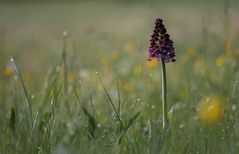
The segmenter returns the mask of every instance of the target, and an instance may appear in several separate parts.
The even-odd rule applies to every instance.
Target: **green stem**
[[[165,62],[163,58],[162,61],[161,65],[162,77],[162,103],[163,119],[163,124],[162,128],[164,129],[168,124],[167,109],[167,91],[166,76],[166,71]]]

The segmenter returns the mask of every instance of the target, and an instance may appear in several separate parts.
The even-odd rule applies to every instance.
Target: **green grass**
[[[71,3],[19,3],[11,4],[5,3],[0,6],[0,69],[1,73],[0,84],[0,154],[23,153],[141,153],[184,154],[224,154],[228,153],[237,154],[239,150],[239,128],[238,111],[239,99],[238,86],[239,74],[238,70],[239,48],[237,41],[239,37],[237,16],[238,12],[237,2],[232,1],[232,6],[225,8],[230,10],[228,15],[223,9],[223,2],[157,2],[132,2],[128,4],[124,2],[100,2],[91,3],[87,2]],[[177,62],[166,65],[167,71],[167,98],[169,114],[169,127],[168,131],[162,131],[161,84],[160,63],[150,65],[146,62],[148,43],[153,26],[154,19],[159,16],[163,19],[169,33],[175,44]],[[204,97],[219,96],[227,101],[227,109],[223,120],[213,126],[204,125],[198,114],[200,102]],[[70,34],[64,39],[62,33],[65,29]],[[15,61],[9,61],[12,56]]]

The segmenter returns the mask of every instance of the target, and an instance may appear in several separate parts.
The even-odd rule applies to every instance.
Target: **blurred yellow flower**
[[[235,59],[239,59],[239,50],[235,48],[234,48],[230,50],[226,50],[226,55],[230,58]]]
[[[104,71],[108,72],[110,68],[110,62],[109,58],[105,57],[101,59],[101,63],[103,67]]]
[[[216,65],[219,67],[223,67],[225,63],[225,57],[226,56],[223,55],[219,56],[216,60]]]
[[[124,46],[124,50],[129,53],[133,52],[135,49],[135,47],[133,43],[129,42],[127,42]]]
[[[150,68],[154,68],[158,66],[158,62],[157,59],[153,58],[155,59],[150,60],[152,61],[147,61],[146,64],[147,67]]]
[[[10,77],[13,73],[13,68],[9,66],[7,66],[4,70],[4,76],[6,77]]]
[[[194,64],[194,66],[195,70],[201,74],[205,74],[206,69],[205,65],[204,60],[200,59],[197,59]]]
[[[57,66],[56,71],[61,75],[59,76],[63,76],[64,72],[64,70],[63,66]]]
[[[119,84],[119,88],[124,90],[128,92],[132,92],[134,89],[134,88],[133,84],[129,83],[130,82],[125,82],[119,81],[118,84]]]
[[[113,60],[117,60],[119,57],[119,52],[117,51],[113,51],[111,54],[112,61]]]
[[[194,57],[196,54],[197,53],[196,48],[189,48],[186,53],[186,55],[190,58]]]
[[[141,75],[143,71],[142,67],[140,65],[136,65],[134,68],[134,74],[137,75]]]
[[[227,50],[231,50],[232,48],[232,44],[230,42],[226,42],[224,45],[224,48]]]
[[[195,57],[197,52],[195,48],[188,48],[185,54],[182,56],[181,61],[184,63],[188,62],[188,61],[194,57]]]
[[[132,92],[134,90],[134,86],[130,83],[125,83],[124,88],[127,92]]]
[[[107,57],[103,57],[101,60],[101,64],[104,65],[102,66],[109,65],[110,61]]]
[[[229,58],[236,59],[238,59],[239,57],[239,50],[237,48],[233,47],[232,43],[228,42],[227,41],[224,45],[225,50],[226,54]]]
[[[227,102],[224,98],[217,96],[212,96],[214,97],[206,98],[202,99],[199,105],[199,109],[198,112],[199,118],[203,124],[210,126],[214,126],[220,122],[225,118],[227,109]]]
[[[74,82],[76,78],[76,77],[75,73],[72,72],[68,74],[68,81],[70,82]]]

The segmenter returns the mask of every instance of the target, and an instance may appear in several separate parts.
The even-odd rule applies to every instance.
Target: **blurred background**
[[[177,58],[183,65],[179,68],[177,64],[171,64],[169,67],[185,76],[191,75],[189,70],[194,69],[198,78],[197,69],[201,75],[205,74],[204,67],[208,68],[211,59],[213,65],[220,66],[225,63],[224,51],[233,49],[233,57],[238,54],[238,45],[235,41],[239,39],[239,22],[237,18],[239,11],[238,1],[234,0],[229,1],[225,0],[213,0],[209,1],[205,0],[198,1],[180,0],[163,0],[159,1],[155,0],[132,0],[128,1],[124,0],[85,1],[87,0],[78,1],[74,0],[68,1],[46,1],[12,1],[6,1],[2,0],[0,3],[0,67],[2,88],[7,79],[9,62],[10,57],[14,57],[18,62],[24,71],[24,78],[27,82],[30,90],[34,93],[38,93],[46,74],[52,66],[61,62],[63,46],[65,45],[69,66],[69,72],[75,72],[78,77],[88,71],[94,72],[98,70],[103,71],[109,77],[107,73],[118,72],[122,73],[125,78],[134,80],[132,73],[137,72],[143,78],[147,78],[151,74],[158,71],[158,66],[153,63],[147,64],[146,60],[148,55],[147,50],[150,37],[154,25],[154,21],[156,17],[162,18],[169,34],[175,43]],[[62,32],[67,32],[67,36],[64,44]],[[172,78],[174,82],[179,82],[175,77],[175,72],[172,72]],[[156,74],[155,81],[159,81]],[[207,58],[209,63],[204,63]],[[215,74],[211,81],[214,81]],[[223,82],[221,77],[220,81]]]
[[[116,70],[124,74],[129,75],[135,71],[146,76],[152,73],[147,67],[152,67],[157,71],[158,67],[153,64],[148,65],[146,61],[148,44],[153,27],[155,18],[159,17],[163,19],[168,31],[175,43],[177,59],[187,66],[192,66],[202,72],[203,67],[208,67],[209,64],[204,64],[205,56],[212,61],[214,65],[220,66],[221,63],[225,63],[224,49],[233,49],[234,56],[238,54],[238,44],[234,41],[239,39],[239,22],[237,18],[239,11],[238,1],[234,0],[229,1],[225,0],[213,0],[209,1],[205,0],[198,1],[180,0],[163,0],[159,1],[155,0],[132,0],[128,1],[124,0],[120,0],[88,1],[84,0],[80,1],[73,0],[69,1],[29,1],[6,1],[2,0],[0,3],[0,66],[1,78],[0,82],[4,83],[8,77],[7,69],[10,57],[15,57],[24,71],[25,80],[28,80],[30,90],[36,93],[39,89],[46,74],[53,65],[61,62],[62,53],[64,43],[66,48],[70,71],[82,74],[82,70],[90,70],[94,72],[97,70],[101,70],[105,72],[112,72]],[[174,64],[170,65],[174,71],[184,70],[182,74],[189,75],[191,68],[183,67],[179,68]],[[67,32],[67,36],[63,44],[63,32]],[[192,59],[197,55],[198,59]],[[142,73],[142,69],[147,72]],[[154,80],[158,80],[156,76]]]
[[[215,36],[225,36],[224,29],[225,14],[224,9],[224,0],[203,0],[199,1],[179,0],[163,0],[159,1],[155,0],[128,0],[130,1],[123,0],[85,1],[87,0],[78,1],[74,0],[68,1],[61,0],[60,2],[54,0],[36,1],[25,0],[21,1],[13,0],[12,1],[2,0],[0,4],[0,42],[1,64],[1,71],[5,66],[9,56],[19,57],[20,62],[30,63],[33,70],[35,65],[42,66],[46,66],[54,61],[58,58],[62,48],[62,32],[66,31],[69,33],[67,45],[71,53],[74,50],[79,53],[77,58],[82,64],[98,64],[100,60],[99,55],[102,56],[116,50],[120,52],[125,44],[129,42],[135,45],[138,55],[147,55],[147,45],[153,26],[154,18],[161,17],[167,26],[168,31],[173,37],[177,46],[182,46],[187,45],[187,47],[193,46],[202,43],[204,28]],[[234,0],[230,1],[230,8],[228,14],[230,17],[230,38],[238,38],[239,24],[237,17],[239,12],[238,5],[238,1]],[[42,59],[52,59],[43,63]],[[184,51],[177,51],[180,54]]]
[[[239,0],[233,0],[100,0],[96,1],[78,0],[41,0],[0,0],[0,133],[0,153],[48,153],[64,146],[73,153],[79,153],[80,148],[83,154],[90,149],[94,154],[99,148],[104,154],[107,148],[111,154],[118,149],[123,151],[128,148],[128,142],[121,142],[124,132],[113,110],[97,75],[101,75],[102,81],[113,101],[124,123],[129,129],[127,133],[132,141],[132,149],[137,153],[148,153],[152,145],[158,147],[162,135],[160,131],[161,123],[161,82],[160,63],[155,60],[147,62],[149,41],[154,27],[155,18],[160,17],[174,42],[177,61],[166,65],[167,69],[168,104],[172,133],[169,140],[165,140],[166,153],[214,153],[218,151],[228,153],[238,153],[239,149],[239,114],[238,110],[239,100],[238,86],[239,74],[239,19]],[[36,121],[35,137],[29,136],[33,126],[29,119],[31,115]],[[26,103],[26,98],[32,102],[32,115],[25,111],[31,110]],[[219,129],[205,129],[207,125],[217,125]],[[16,60],[16,66],[10,62],[11,56]],[[14,71],[18,65],[20,73]],[[75,93],[79,93],[79,101],[77,98]],[[156,136],[158,140],[153,140],[152,136]],[[25,83],[27,91],[22,88]],[[156,134],[151,135],[151,129]],[[95,139],[90,138],[89,133],[92,135]],[[117,140],[117,146],[112,144]],[[19,80],[21,74],[23,81]]]

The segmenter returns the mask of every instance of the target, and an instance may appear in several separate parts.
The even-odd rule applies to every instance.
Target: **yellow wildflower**
[[[204,61],[201,59],[197,59],[194,64],[194,66],[195,70],[199,72],[201,74],[205,74],[206,69]]]
[[[186,53],[182,56],[181,61],[184,63],[188,62],[188,61],[194,57],[195,57],[197,52],[195,48],[191,48],[187,49]]]
[[[133,52],[135,49],[135,47],[133,43],[129,42],[124,45],[124,50],[129,53]]]
[[[157,59],[153,58],[155,59],[150,60],[152,61],[148,61],[147,60],[146,65],[148,68],[153,68],[157,67],[158,63]]]
[[[230,42],[226,42],[224,45],[224,48],[227,50],[231,50],[232,48],[232,44]]]
[[[133,84],[129,83],[130,82],[125,82],[119,81],[118,84],[119,84],[119,88],[124,90],[128,92],[132,92],[134,89],[134,88]]]
[[[136,65],[134,68],[134,74],[139,75],[141,75],[143,71],[142,67],[140,65]]]
[[[101,59],[101,63],[103,67],[104,71],[108,72],[110,68],[110,60],[106,57],[105,57]]]
[[[4,76],[6,77],[10,77],[13,73],[13,68],[9,66],[7,66],[4,71]]]
[[[233,47],[232,43],[228,42],[227,41],[224,45],[225,51],[228,57],[234,59],[238,59],[239,57],[239,53],[237,48]]]
[[[216,60],[216,65],[219,67],[223,67],[225,63],[225,56],[221,55],[223,56],[219,56]]]
[[[216,96],[212,96],[214,97],[204,99],[200,102],[199,106],[198,115],[199,113],[199,118],[203,124],[210,126],[214,126],[220,122],[225,118],[226,114],[227,107],[226,104],[226,100],[224,98]]]
[[[112,61],[113,60],[117,60],[119,57],[119,52],[117,51],[113,51],[111,54]]]
[[[235,59],[238,59],[239,57],[239,50],[235,48],[234,48],[230,50],[227,50],[226,53],[229,58]]]
[[[134,86],[130,83],[125,83],[124,85],[124,89],[128,92],[132,92],[134,90]]]
[[[70,82],[74,82],[76,78],[76,75],[72,72],[68,74],[68,81]]]

